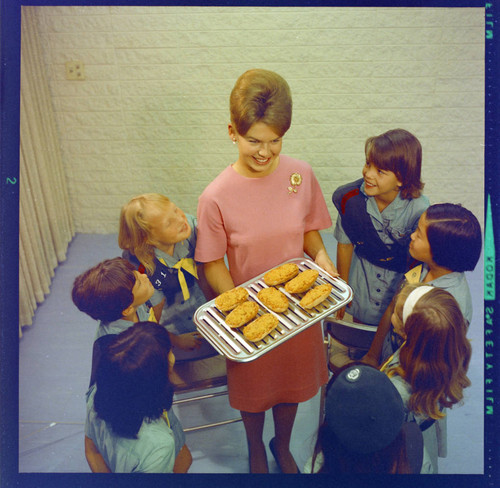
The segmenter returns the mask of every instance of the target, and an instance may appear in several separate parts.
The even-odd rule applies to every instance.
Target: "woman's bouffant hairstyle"
[[[150,322],[138,322],[118,335],[104,350],[97,368],[96,379],[97,389],[94,400],[94,407],[99,418],[108,423],[117,435],[129,438],[136,438],[143,422],[151,422],[160,418],[165,410],[169,409],[172,404],[174,390],[168,376],[169,370],[168,355],[171,349],[171,343],[167,330],[160,325]]]
[[[122,312],[133,303],[134,298],[132,290],[136,282],[135,268],[131,263],[120,257],[105,260],[77,277],[74,282],[72,292],[72,300],[79,310],[87,314],[94,319],[106,322],[111,322],[122,318]]]
[[[365,150],[366,160],[380,169],[393,172],[402,184],[400,191],[401,198],[406,199],[418,198],[423,190],[424,184],[421,180],[422,150],[421,144],[417,138],[409,132],[403,129],[394,129],[386,132],[378,136],[368,138],[365,143]]]
[[[409,409],[418,414],[435,419],[443,418],[442,407],[449,408],[463,400],[463,389],[471,385],[467,372],[471,356],[471,346],[466,336],[467,324],[458,304],[452,295],[445,290],[435,287],[418,299],[404,325],[406,341],[400,349],[400,365],[387,370],[389,377],[397,373],[410,384],[412,392],[409,401]],[[403,304],[408,296],[420,284],[408,284],[399,292],[395,313],[402,319]]]
[[[148,243],[148,239],[151,231],[151,227],[145,216],[147,209],[153,206],[166,209],[171,202],[168,197],[157,193],[147,193],[135,197],[122,207],[120,215],[119,226],[118,244],[121,249],[131,252],[144,266],[149,274],[153,273],[155,268],[154,261],[154,246]]]
[[[243,136],[247,133],[251,126],[259,122],[263,123],[272,128],[275,133],[281,137],[285,134],[291,125],[292,111],[292,101],[291,92],[288,84],[281,76],[274,72],[261,69],[252,69],[242,74],[236,82],[230,96],[230,112],[231,122],[238,133]]]
[[[480,257],[482,245],[482,233],[480,225],[477,219],[470,211],[458,204],[443,203],[429,206],[426,211],[425,218],[427,225],[427,237],[434,262],[439,265],[456,272],[471,271],[475,268]]]

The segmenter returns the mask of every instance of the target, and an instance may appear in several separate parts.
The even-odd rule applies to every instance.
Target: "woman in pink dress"
[[[198,235],[195,260],[203,263],[208,282],[218,295],[289,259],[303,257],[305,253],[331,275],[338,276],[337,270],[328,255],[319,232],[331,226],[331,220],[320,186],[310,166],[305,162],[280,154],[283,137],[291,125],[292,102],[289,86],[282,77],[271,71],[256,69],[245,72],[237,81],[230,97],[231,122],[228,126],[229,136],[240,152],[237,161],[225,169],[209,184],[200,197],[198,208]],[[276,435],[269,444],[280,470],[285,473],[298,473],[298,468],[288,446],[299,402],[307,401],[315,395],[328,378],[321,325],[317,323],[254,361],[242,363],[227,360],[229,400],[232,407],[241,411],[249,448],[250,473],[268,473],[265,445],[262,438],[266,410],[272,409]],[[223,259],[227,254],[228,268]]]

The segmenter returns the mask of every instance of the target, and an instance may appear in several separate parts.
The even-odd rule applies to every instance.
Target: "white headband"
[[[433,287],[428,285],[423,285],[425,286],[420,286],[414,289],[408,296],[404,304],[403,309],[403,315],[402,320],[404,326],[408,317],[413,311],[413,309],[417,301],[424,295],[433,289]]]

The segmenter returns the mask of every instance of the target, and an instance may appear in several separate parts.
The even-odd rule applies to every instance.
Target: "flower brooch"
[[[290,177],[290,180],[291,186],[288,187],[288,192],[289,194],[293,193],[297,193],[297,188],[302,182],[302,176],[298,173],[292,173]]]

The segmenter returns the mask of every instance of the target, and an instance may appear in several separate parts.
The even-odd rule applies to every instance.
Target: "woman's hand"
[[[304,234],[304,252],[314,260],[316,264],[323,269],[333,277],[338,277],[339,274],[335,266],[328,255],[319,231],[313,230],[314,231],[309,231]]]
[[[189,351],[199,348],[201,344],[202,340],[201,335],[197,332],[192,332],[176,335],[174,334],[170,334],[171,340],[172,345],[182,350]]]
[[[323,269],[333,277],[338,277],[339,275],[338,271],[326,252],[326,249],[321,249],[317,254],[315,259],[315,263]]]

